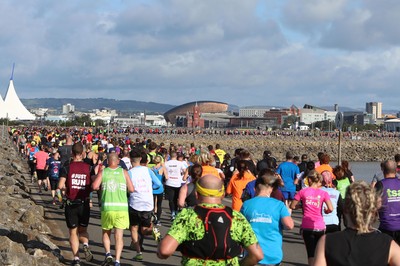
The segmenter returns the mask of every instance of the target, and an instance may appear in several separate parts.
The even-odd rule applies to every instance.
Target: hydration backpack
[[[241,254],[242,248],[239,243],[235,242],[231,237],[230,231],[232,223],[232,210],[230,207],[218,208],[208,208],[200,206],[195,206],[194,210],[198,215],[199,218],[203,221],[204,227],[204,236],[201,240],[186,241],[181,244],[179,248],[183,255],[190,258],[196,258],[208,260],[225,260],[234,258]]]

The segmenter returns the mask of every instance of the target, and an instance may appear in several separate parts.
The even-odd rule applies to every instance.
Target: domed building
[[[176,126],[189,127],[205,127],[205,122],[203,118],[202,119],[202,114],[227,113],[228,109],[228,104],[220,102],[212,101],[199,101],[188,103],[175,107],[164,113],[164,117],[167,122],[171,124]]]

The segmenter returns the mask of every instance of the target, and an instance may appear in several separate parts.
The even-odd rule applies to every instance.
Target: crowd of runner
[[[366,224],[371,226],[379,209],[380,230],[392,238],[382,240],[388,247],[382,252],[383,256],[399,249],[400,235],[400,202],[397,198],[400,190],[400,183],[396,175],[400,168],[400,155],[396,155],[394,160],[383,161],[381,175],[377,174],[369,187],[375,187],[381,197],[382,206],[368,206],[369,217],[349,217],[353,210],[346,209],[354,199],[350,194],[350,187],[365,186],[356,181],[347,161],[332,168],[329,154],[320,152],[316,162],[310,161],[307,154],[297,155],[287,152],[285,161],[279,164],[269,150],[265,150],[262,158],[255,160],[250,152],[244,148],[236,149],[233,155],[227,154],[217,142],[203,147],[158,143],[140,134],[186,134],[253,135],[287,134],[283,132],[251,131],[193,131],[184,129],[172,130],[156,130],[136,128],[109,132],[90,128],[68,128],[64,129],[44,128],[10,128],[9,132],[21,156],[27,160],[32,183],[37,183],[38,194],[51,189],[52,203],[65,209],[66,224],[69,229],[71,249],[74,257],[72,265],[80,265],[79,247],[81,242],[85,259],[90,262],[93,258],[89,245],[88,227],[93,197],[93,193],[97,193],[101,214],[101,223],[105,253],[103,265],[119,265],[123,246],[123,231],[129,228],[131,235],[131,247],[137,254],[133,257],[133,261],[143,261],[143,240],[145,235],[152,235],[159,244],[157,254],[160,259],[167,259],[178,247],[182,254],[182,264],[189,265],[280,265],[283,258],[282,243],[283,229],[290,230],[295,227],[291,214],[292,210],[301,208],[303,212],[301,231],[306,249],[309,265],[321,265],[322,260],[329,264],[331,257],[320,257],[324,249],[318,241],[330,246],[330,238],[324,236],[351,229],[366,235],[375,231],[370,228],[361,230],[358,226],[364,226],[360,219],[367,219]],[[172,224],[166,236],[162,240],[159,229],[162,213],[168,213]],[[397,265],[399,258],[388,254],[386,264]],[[110,248],[110,236],[114,229],[115,244],[114,257]],[[225,207],[221,201],[223,197],[232,197],[232,205]],[[374,133],[367,137],[399,137],[395,135]],[[168,200],[169,212],[162,212],[162,202]],[[361,243],[357,250],[365,251]],[[233,248],[227,251],[226,242]],[[203,221],[207,221],[211,226],[205,226]],[[210,248],[210,242],[217,243]],[[224,220],[231,221],[225,225]]]

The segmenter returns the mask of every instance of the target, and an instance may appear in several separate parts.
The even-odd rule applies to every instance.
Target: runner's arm
[[[58,189],[61,190],[65,190],[65,187],[66,177],[60,177],[58,184]]]
[[[248,254],[244,259],[240,261],[240,265],[243,266],[257,265],[258,262],[263,259],[264,255],[260,246],[258,242],[246,247],[246,252],[247,250]]]
[[[178,201],[177,203],[178,207],[182,208],[186,207],[183,205],[185,205],[185,201],[187,194],[187,184],[186,184],[182,186],[179,192]]]
[[[178,241],[174,238],[168,234],[162,239],[162,240],[158,247],[157,252],[157,257],[161,259],[166,259],[172,255],[175,252],[179,245]]]
[[[400,248],[398,244],[393,240],[392,239],[389,253],[389,258],[388,265],[392,266],[396,266],[400,265]]]
[[[95,178],[91,186],[93,187],[91,188],[95,191],[99,190],[101,186],[102,181],[102,177],[103,171],[99,171],[99,172]]]
[[[294,199],[294,201],[293,199],[290,205],[290,209],[293,209],[294,210],[298,208],[298,202],[300,201],[298,201]]]
[[[294,222],[291,216],[288,216],[281,218],[281,222],[284,228],[284,229],[288,230],[292,230],[294,227]]]
[[[162,165],[160,169],[159,168],[159,173],[160,175],[164,175],[166,181],[168,178],[168,173],[164,164],[163,162]]]
[[[331,213],[333,210],[333,206],[331,200],[328,200],[324,203],[326,203],[327,208],[324,209],[325,214]]]
[[[133,193],[134,191],[134,186],[129,176],[128,171],[124,170],[124,176],[126,181],[127,187],[127,189],[129,193]]]

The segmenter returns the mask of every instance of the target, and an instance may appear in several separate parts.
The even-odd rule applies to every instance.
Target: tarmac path
[[[51,204],[51,196],[50,191],[46,192],[42,195],[37,194],[37,186],[31,185],[33,198],[37,204],[44,206],[45,210],[45,218],[53,233],[49,236],[54,243],[60,248],[62,256],[65,258],[65,265],[70,265],[73,258],[68,240],[68,229],[65,222],[64,215],[64,210],[60,210],[59,205],[55,206]],[[132,258],[137,253],[129,248],[131,240],[129,230],[125,230],[124,235],[124,247],[121,260],[121,265],[144,265],[148,266],[157,265],[180,265],[180,253],[178,252],[166,260],[161,260],[157,258],[156,253],[157,244],[151,236],[146,237],[144,241],[143,261],[139,262],[133,261]],[[290,266],[293,265],[302,266],[307,265],[307,260],[305,248],[299,232],[299,227],[301,220],[301,212],[295,211],[291,214],[295,222],[295,228],[290,231],[284,231],[284,244],[283,242],[284,255],[282,266],[286,265]],[[102,236],[100,224],[100,211],[97,202],[97,198],[94,198],[90,222],[88,229],[90,240],[89,244],[91,248],[94,258],[92,262],[88,263],[81,258],[82,265],[89,265],[98,266],[103,262],[105,254],[102,242]],[[161,219],[162,226],[160,228],[161,234],[165,235],[170,226],[168,204],[165,199],[163,202],[163,211]],[[111,252],[114,257],[114,240],[112,234],[111,239]],[[230,206],[231,202],[230,198],[224,198],[224,204]],[[83,257],[83,252],[80,256]]]

